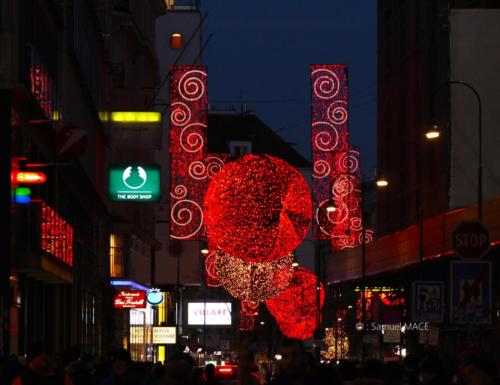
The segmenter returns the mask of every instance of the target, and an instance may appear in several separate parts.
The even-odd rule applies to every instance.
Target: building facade
[[[115,136],[106,114],[114,110],[143,110],[159,81],[157,61],[154,50],[154,19],[166,9],[163,1],[6,1],[1,4],[1,32],[0,87],[2,91],[2,121],[8,129],[4,130],[3,214],[10,226],[5,240],[1,287],[2,325],[1,345],[4,354],[27,354],[41,348],[58,353],[78,345],[83,353],[102,354],[123,342],[109,326],[116,322],[113,309],[114,290],[109,284],[110,276],[137,275],[136,279],[151,284],[151,257],[159,246],[154,237],[153,205],[148,209],[130,204],[114,205],[107,198],[107,165],[123,161],[151,162],[144,147],[137,150],[130,159],[123,154],[131,149],[120,145],[126,135]],[[16,176],[23,172],[42,172],[47,180],[40,184],[22,184]],[[118,263],[110,251],[114,243],[123,246]],[[147,265],[146,271],[134,267]]]
[[[445,85],[450,80],[463,80],[474,86],[483,97],[483,128],[484,162],[489,178],[484,187],[485,199],[492,198],[500,189],[495,171],[498,167],[488,143],[497,143],[495,122],[499,118],[497,112],[490,104],[498,97],[494,90],[498,88],[498,79],[491,67],[498,59],[488,46],[498,33],[496,26],[498,2],[492,1],[401,1],[379,0],[378,15],[378,172],[389,180],[389,187],[378,195],[378,234],[383,235],[418,222],[421,216],[426,217],[443,212],[450,208],[463,207],[476,202],[477,177],[474,169],[477,162],[477,104],[471,91],[460,85]],[[439,140],[432,142],[426,141],[424,134],[432,124],[437,124],[444,130]],[[471,56],[472,44],[476,52]],[[433,97],[439,87],[443,88]]]
[[[397,359],[429,349],[435,349],[450,357],[471,349],[495,354],[495,347],[498,343],[498,284],[491,279],[498,271],[498,208],[500,189],[497,173],[500,165],[492,157],[498,144],[498,110],[491,106],[498,99],[499,79],[493,67],[498,61],[498,51],[491,50],[492,42],[498,34],[499,4],[492,1],[378,1],[378,171],[389,183],[377,193],[377,240],[360,247],[335,254],[328,259],[327,274],[331,304],[327,310],[335,331],[335,358],[349,356],[358,358]],[[462,81],[472,86],[481,97],[483,146],[483,223],[490,235],[491,247],[480,261],[464,261],[453,251],[452,234],[459,223],[478,219],[478,103],[471,89],[449,81]],[[373,325],[410,324],[424,320],[428,323],[421,325],[424,330],[399,330],[388,333],[373,329]],[[481,294],[471,302],[466,298],[470,289],[467,279],[481,281]],[[425,134],[432,124],[441,127],[439,140],[427,141]],[[480,267],[485,275],[470,273]],[[432,295],[432,306],[424,305]]]

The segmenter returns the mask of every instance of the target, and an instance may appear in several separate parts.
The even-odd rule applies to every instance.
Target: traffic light
[[[22,204],[29,204],[31,201],[31,189],[24,185],[31,184],[41,184],[46,182],[47,178],[45,173],[25,170],[20,170],[19,162],[27,158],[13,158],[11,161],[11,194],[13,203]]]
[[[15,171],[14,183],[19,184],[41,184],[46,182],[46,176],[43,172],[23,171],[17,171],[16,173]]]
[[[15,187],[13,193],[13,199],[15,203],[22,204],[27,204],[31,202],[31,198],[30,197],[31,191],[29,188],[25,187]]]

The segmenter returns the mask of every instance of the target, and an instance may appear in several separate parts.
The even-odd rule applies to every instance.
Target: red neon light
[[[40,201],[41,213],[41,248],[62,262],[70,266],[73,266],[73,248],[74,230],[69,224],[44,202]]]
[[[146,292],[141,290],[121,290],[115,294],[114,301],[114,308],[146,308]]]
[[[42,172],[23,171],[19,171],[14,174],[15,175],[14,179],[16,183],[23,184],[40,184],[45,183],[47,179],[45,174]]]

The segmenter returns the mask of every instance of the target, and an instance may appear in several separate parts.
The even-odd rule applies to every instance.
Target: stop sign
[[[478,259],[482,257],[485,252],[489,249],[490,245],[489,233],[479,221],[464,221],[456,227],[452,235],[452,242],[453,248],[457,255],[465,259]]]

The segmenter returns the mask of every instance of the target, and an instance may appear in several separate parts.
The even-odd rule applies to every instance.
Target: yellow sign
[[[176,342],[176,328],[174,327],[153,327],[153,344],[175,344]]]

